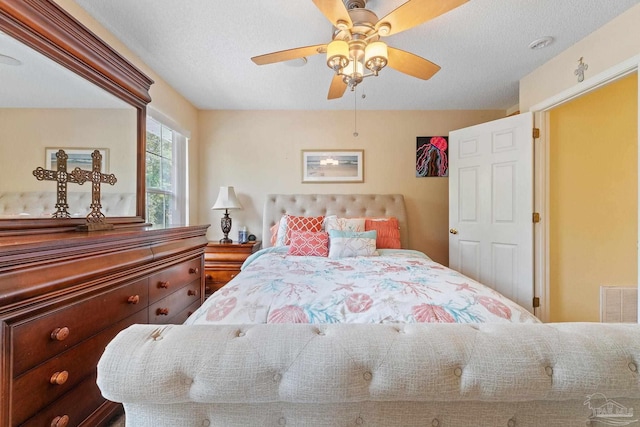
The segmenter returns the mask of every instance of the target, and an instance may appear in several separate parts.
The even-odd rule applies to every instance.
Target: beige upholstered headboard
[[[285,213],[298,216],[311,216],[330,215],[334,214],[340,217],[395,217],[399,220],[401,243],[403,248],[408,248],[408,230],[406,212],[403,195],[399,194],[269,194],[266,199],[263,214],[262,247],[270,247],[270,229]]]

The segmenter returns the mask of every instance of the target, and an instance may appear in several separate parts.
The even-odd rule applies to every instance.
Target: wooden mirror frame
[[[65,67],[134,107],[137,115],[136,204],[136,216],[108,218],[110,223],[120,226],[145,224],[145,188],[146,106],[151,101],[149,90],[153,81],[59,6],[51,0],[1,0],[0,5],[0,30]],[[0,219],[0,235],[48,232],[73,230],[78,225],[85,223],[85,218],[54,219],[43,218],[33,219]]]

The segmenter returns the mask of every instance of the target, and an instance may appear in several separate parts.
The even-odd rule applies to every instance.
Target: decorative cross
[[[578,76],[578,82],[582,82],[584,79],[584,73],[588,68],[588,64],[583,63],[583,58],[582,56],[579,60],[579,64],[577,69],[573,71],[575,75]]]
[[[68,209],[67,196],[67,182],[76,182],[75,177],[67,173],[67,162],[68,156],[63,150],[59,150],[56,154],[57,162],[57,170],[48,170],[41,167],[36,168],[33,172],[33,174],[39,181],[48,180],[57,181],[57,195],[56,212],[52,214],[52,218],[70,218],[71,216],[67,209]]]
[[[101,211],[100,193],[101,189],[101,183],[107,183],[113,186],[117,181],[115,174],[107,174],[101,173],[102,156],[98,150],[94,150],[91,155],[92,159],[92,171],[83,170],[78,167],[73,170],[70,174],[73,178],[73,182],[81,185],[88,181],[92,182],[92,201],[90,206],[91,212],[86,216],[87,226],[81,228],[84,230],[96,230],[113,228],[113,225],[105,223],[105,216]]]

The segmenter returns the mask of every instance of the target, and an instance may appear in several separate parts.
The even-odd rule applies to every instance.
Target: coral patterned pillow
[[[288,252],[288,255],[299,256],[310,256],[327,257],[329,252],[328,246],[329,240],[329,234],[325,232],[291,231],[291,240]]]
[[[376,248],[376,231],[358,232],[331,230],[329,232],[330,239],[329,252],[329,258],[337,258],[363,256],[371,256],[378,255]]]
[[[277,236],[276,246],[288,246],[290,242],[291,231],[306,231],[321,232],[325,216],[311,217],[294,216],[286,214],[281,218],[279,225]]]
[[[376,245],[378,249],[401,249],[399,222],[394,216],[389,218],[367,218],[365,222],[365,231],[377,230],[377,234]]]

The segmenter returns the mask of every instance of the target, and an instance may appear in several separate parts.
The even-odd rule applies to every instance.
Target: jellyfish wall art
[[[448,176],[448,137],[438,136],[429,136],[425,137],[417,137],[416,152],[416,177],[444,177]]]

